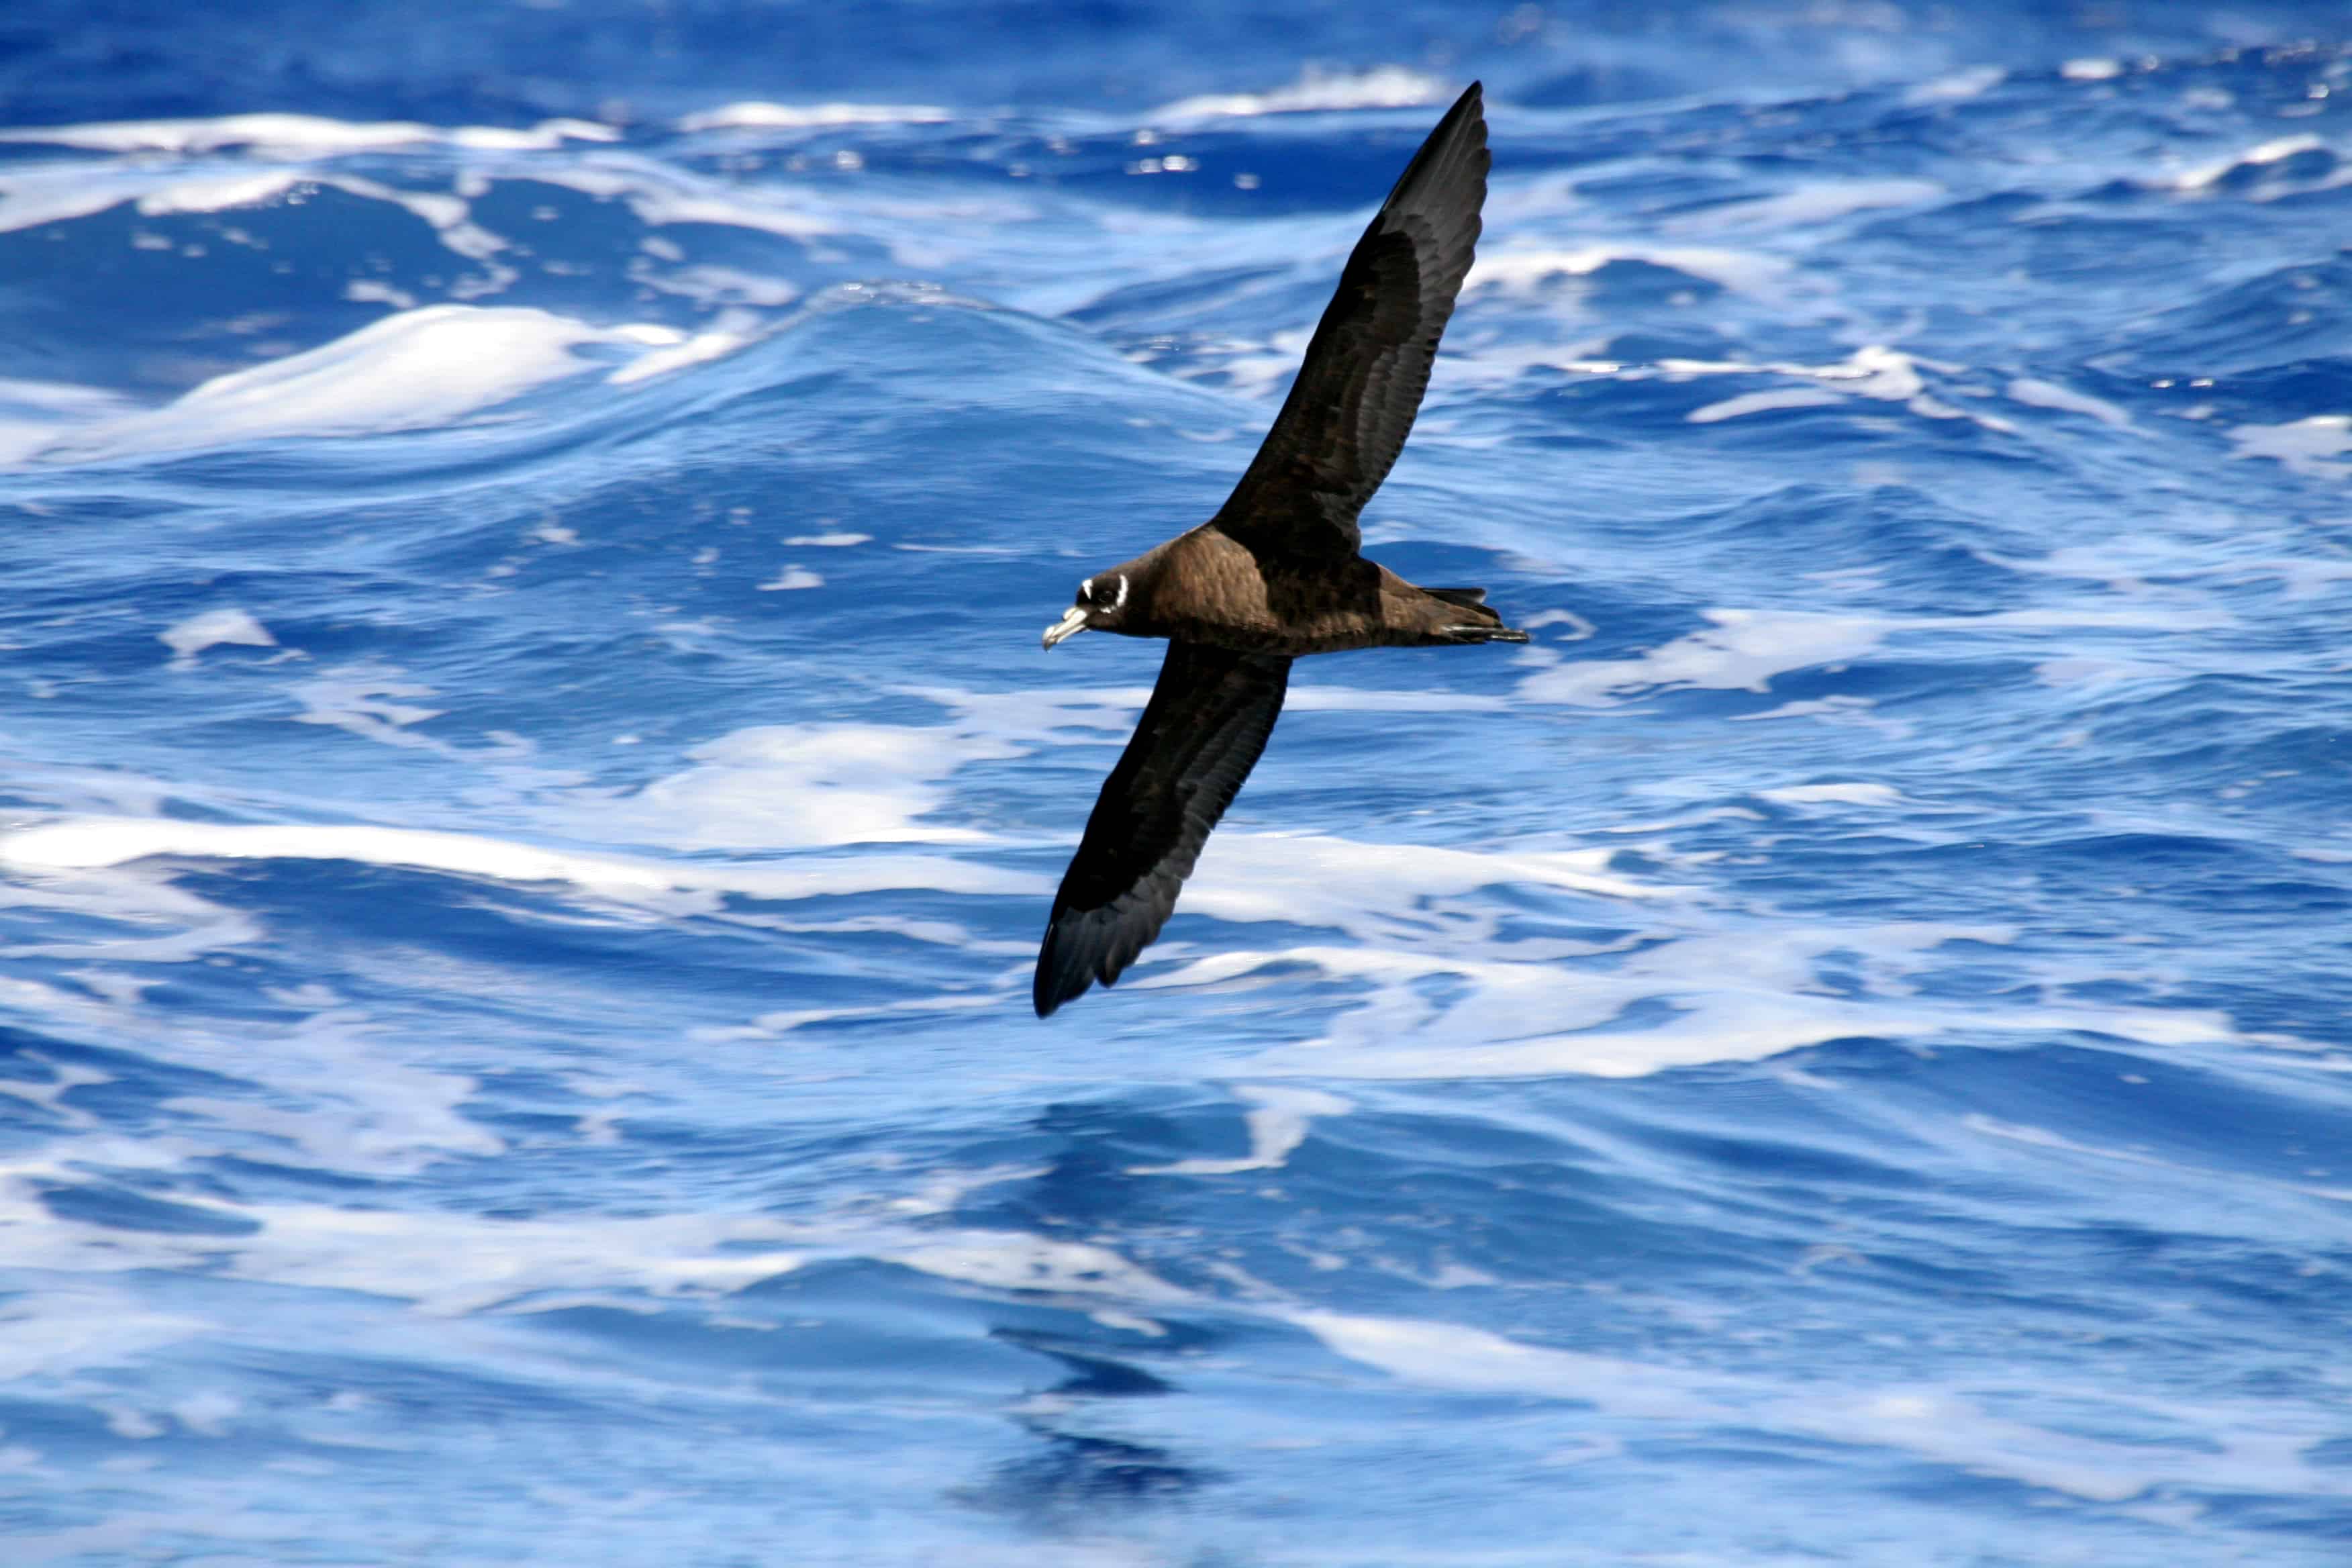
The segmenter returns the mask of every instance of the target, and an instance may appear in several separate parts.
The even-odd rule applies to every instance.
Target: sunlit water
[[[422,23],[395,9],[187,11],[110,32],[70,5],[29,6],[0,160],[1,580],[0,1528],[8,1563],[2343,1563],[2352,1552],[2352,788],[2351,58],[2277,6],[2132,32],[2016,13],[1653,6],[1588,30],[1532,9],[1265,25],[1248,14],[672,11],[601,5]],[[1081,576],[1205,517],[1249,457],[1363,216],[1453,90],[1486,78],[1496,159],[1485,240],[1412,447],[1367,515],[1368,549],[1417,580],[1484,584],[1533,645],[1318,658],[1160,942],[1119,987],[1036,1022],[1026,984],[1051,889],[1158,665],[1153,644],[1036,641]]]

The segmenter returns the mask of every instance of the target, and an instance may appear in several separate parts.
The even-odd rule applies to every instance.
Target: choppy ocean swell
[[[1316,660],[1162,941],[1122,985],[1039,1026],[1024,994],[1046,897],[1156,669],[1157,649],[1090,638],[1043,658],[1034,638],[1081,574],[1206,515],[1248,457],[1368,206],[1454,81],[1402,65],[1116,112],[749,100],[646,122],[462,127],[281,113],[6,130],[0,153],[0,507],[7,517],[1,1374],[11,1561],[993,1562],[1342,1563],[1651,1561],[2336,1563],[2352,1540],[2346,732],[2352,209],[2338,51],[2305,48],[1953,69],[1863,91],[1546,106],[1497,88],[1488,235],[1412,446],[1366,518],[1369,547],[1409,577],[1488,584],[1533,647]]]

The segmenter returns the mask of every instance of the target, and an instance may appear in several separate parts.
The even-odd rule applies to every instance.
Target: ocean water
[[[1265,12],[1241,5],[286,5],[13,4],[0,38],[0,1559],[14,1564],[834,1565],[2344,1564],[2352,1546],[2352,61],[2335,7],[1726,3]],[[1076,580],[1206,516],[1249,457],[1363,218],[1447,100],[1484,78],[1496,161],[1484,241],[1412,445],[1366,516],[1367,551],[1419,581],[1484,584],[1532,645],[1317,658],[1160,941],[1119,986],[1036,1021],[1026,984],[1052,888],[1157,668],[1158,647],[1098,636],[1038,651]]]

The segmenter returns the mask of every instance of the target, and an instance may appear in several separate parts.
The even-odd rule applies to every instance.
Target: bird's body
[[[1503,623],[1474,598],[1443,598],[1439,595],[1471,595],[1476,590],[1423,590],[1360,554],[1341,562],[1293,568],[1263,559],[1211,521],[1097,577],[1129,583],[1129,598],[1115,629],[1129,635],[1195,642],[1238,651],[1276,653],[1295,657],[1381,647],[1423,647],[1489,640]]]
[[[1440,337],[1473,256],[1488,163],[1479,86],[1472,84],[1428,137],[1352,251],[1281,412],[1234,493],[1212,521],[1085,581],[1070,611],[1045,636],[1046,647],[1089,628],[1170,640],[1170,651],[1136,733],[1104,787],[1056,897],[1036,969],[1033,1000],[1041,1017],[1097,983],[1109,984],[1159,932],[1204,841],[1260,754],[1281,707],[1293,658],[1359,648],[1526,641],[1471,588],[1421,588],[1360,555],[1357,516],[1395,460],[1416,414]]]

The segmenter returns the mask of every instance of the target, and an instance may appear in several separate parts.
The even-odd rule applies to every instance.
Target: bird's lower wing
[[[1043,1017],[1098,982],[1108,986],[1160,931],[1207,837],[1260,755],[1284,700],[1291,658],[1172,640],[1157,684],[1133,737],[1102,789],[1083,838],[1056,894],[1035,973],[1033,1000]]]

